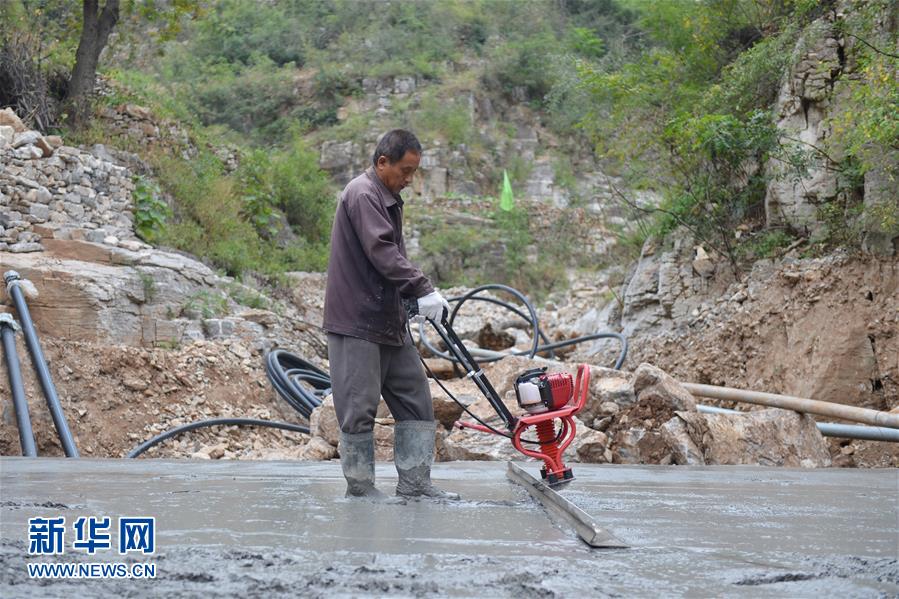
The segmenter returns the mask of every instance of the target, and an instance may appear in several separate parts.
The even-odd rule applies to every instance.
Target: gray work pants
[[[417,351],[407,333],[403,347],[398,347],[376,343],[349,336],[328,333],[328,352],[333,396],[337,417],[342,432],[349,434],[365,433],[373,430],[379,399],[382,395],[395,420],[434,421],[432,400],[429,385]]]

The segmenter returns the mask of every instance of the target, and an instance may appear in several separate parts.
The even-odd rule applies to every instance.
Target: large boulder
[[[434,417],[445,429],[450,429],[453,425],[463,414],[463,406],[449,397],[436,381],[429,379],[430,389],[434,410]],[[466,379],[462,381],[440,381],[457,400],[467,407],[476,401],[475,393],[479,393],[471,382]]]
[[[832,465],[827,445],[811,417],[791,411],[771,408],[738,415],[720,414],[706,414],[694,412],[679,412],[662,427],[662,436],[673,450],[674,462],[681,464],[756,464],[766,466],[807,467],[826,467]]]
[[[323,400],[321,405],[315,408],[310,416],[310,433],[315,437],[322,438],[334,447],[338,446],[340,434],[340,429],[333,401],[333,396],[329,395]]]
[[[634,388],[629,375],[623,372],[607,368],[592,366],[590,370],[591,374],[590,388],[586,403],[579,416],[583,420],[588,423],[592,423],[596,419],[603,418],[633,405],[636,400]]]
[[[695,411],[695,399],[679,382],[662,370],[650,364],[642,363],[634,373],[633,386],[636,397],[637,403],[644,404],[652,404],[659,409],[690,411]]]
[[[331,444],[326,440],[317,436],[313,436],[309,441],[302,449],[300,453],[300,458],[304,460],[315,461],[324,461],[332,459],[338,456],[338,452],[337,447]]]
[[[612,458],[615,463],[634,464],[667,464],[672,462],[672,452],[659,431],[640,427],[632,427],[619,430],[614,436],[612,445],[613,449]]]

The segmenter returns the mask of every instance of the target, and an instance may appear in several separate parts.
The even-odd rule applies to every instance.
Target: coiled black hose
[[[314,409],[320,405],[323,398],[329,394],[331,389],[331,380],[329,374],[302,358],[283,350],[273,350],[266,355],[265,362],[267,376],[278,393],[283,398],[297,411],[308,419]],[[312,386],[316,390],[310,391],[301,384],[305,382]]]
[[[218,426],[259,426],[292,431],[309,434],[309,428],[304,426],[290,423],[242,418],[220,418],[193,422],[168,430],[148,440],[131,450],[125,457],[130,458],[136,458],[147,450],[163,441],[182,433],[205,427]]]
[[[533,307],[524,295],[510,287],[495,284],[481,286],[460,297],[447,300],[457,302],[451,313],[448,321],[451,326],[463,303],[470,300],[486,300],[506,308],[526,320],[535,332],[531,348],[501,356],[478,358],[479,363],[484,363],[497,361],[509,356],[517,356],[526,355],[532,358],[538,353],[597,339],[612,338],[618,340],[621,348],[617,359],[614,365],[614,369],[619,370],[626,359],[628,348],[627,338],[620,334],[612,332],[592,334],[558,342],[539,345],[539,338],[546,339],[540,331],[535,311]],[[517,307],[493,298],[482,298],[474,297],[478,292],[494,289],[510,292],[523,302],[528,310],[530,317],[526,317]],[[430,343],[425,333],[424,323],[420,323],[419,330],[419,337],[423,345],[434,355],[457,364],[457,359],[448,353],[442,352]]]

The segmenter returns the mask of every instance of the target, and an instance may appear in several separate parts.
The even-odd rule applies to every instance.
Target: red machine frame
[[[542,460],[544,464],[541,474],[550,486],[563,484],[573,479],[572,471],[562,462],[562,454],[572,442],[576,433],[576,427],[573,418],[585,405],[589,390],[590,370],[588,365],[582,363],[578,368],[572,397],[567,405],[562,409],[534,414],[527,414],[516,419],[512,435],[513,446],[524,455]],[[536,429],[540,450],[527,449],[523,444],[521,435],[532,426]],[[482,425],[458,421],[456,425],[460,428],[467,428],[493,434],[501,433]],[[558,418],[560,422],[558,433],[555,422]]]

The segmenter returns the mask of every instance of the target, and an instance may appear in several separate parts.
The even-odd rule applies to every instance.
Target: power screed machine
[[[466,377],[472,380],[496,412],[507,431],[503,431],[488,424],[472,413],[463,404],[463,408],[477,423],[457,421],[456,426],[507,437],[518,451],[527,456],[544,461],[540,474],[549,486],[560,487],[574,479],[572,470],[563,463],[562,454],[575,438],[576,426],[573,418],[585,405],[589,389],[590,371],[586,364],[579,365],[575,377],[567,372],[548,373],[546,367],[527,370],[517,377],[514,385],[518,406],[527,413],[516,417],[509,410],[474,358],[453,329],[445,311],[440,322],[427,319],[441,338],[446,347],[464,371]],[[451,399],[462,405],[429,369],[423,359],[426,369]],[[417,315],[417,304],[413,301],[404,303],[410,317]],[[537,439],[524,438],[524,432],[535,429]]]

